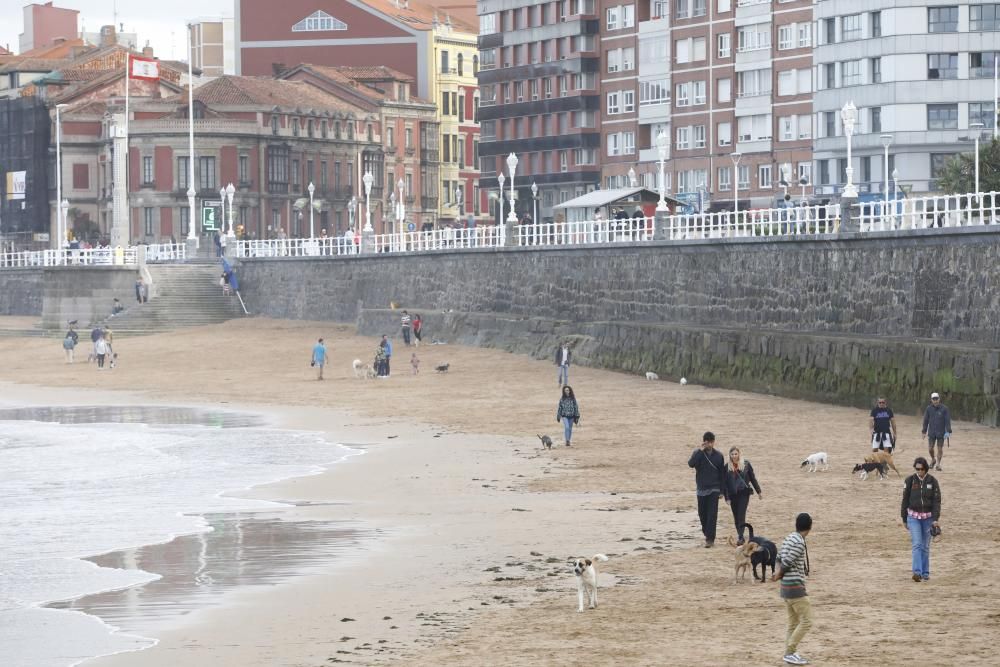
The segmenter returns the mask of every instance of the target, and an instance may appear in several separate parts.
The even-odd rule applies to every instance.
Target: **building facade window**
[[[881,62],[881,57],[875,57],[870,59],[871,83],[882,83]]]
[[[969,19],[970,23],[969,28],[970,32],[987,31],[995,31],[1000,30],[1000,5],[994,4],[979,4],[977,5],[970,5],[969,10],[970,14]]]
[[[718,58],[727,58],[731,57],[731,33],[722,33],[717,36],[718,44]]]
[[[215,166],[215,157],[211,156],[203,156],[199,158],[200,175],[199,173],[199,190],[210,190],[213,194],[217,189],[217,184]]]
[[[249,157],[246,155],[240,155],[238,158],[238,179],[240,184],[245,184],[250,182],[249,171]]]
[[[927,77],[930,80],[945,79],[958,79],[958,53],[932,53],[927,55]]]
[[[881,11],[875,11],[870,14],[870,23],[871,27],[870,32],[872,38],[877,38],[882,36],[881,15]]]
[[[982,123],[984,128],[991,129],[994,127],[996,118],[995,113],[994,102],[986,102],[982,103],[969,103],[969,120],[970,126],[974,123]]]
[[[871,127],[871,134],[882,133],[881,114],[881,107],[873,107],[870,109]]]
[[[970,62],[969,79],[993,78],[995,75],[995,66],[998,54],[997,50],[988,52],[974,52],[970,53]]]
[[[186,191],[190,185],[190,161],[188,156],[177,157],[177,177],[178,189],[181,191]]]
[[[946,6],[942,7],[928,7],[928,33],[957,32],[958,28],[958,6]]]
[[[927,104],[927,126],[929,130],[942,129],[958,129],[958,104]]]
[[[144,156],[142,159],[142,185],[151,185],[154,183],[153,164],[153,160],[152,156]]]
[[[155,209],[151,207],[146,207],[143,209],[144,231],[145,236],[150,237],[154,235],[154,215]]]
[[[854,14],[852,15],[846,15],[842,17],[841,26],[841,41],[852,41],[861,39],[863,34],[862,25],[862,14]]]

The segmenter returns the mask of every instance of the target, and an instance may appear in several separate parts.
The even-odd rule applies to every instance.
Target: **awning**
[[[554,209],[588,208],[598,208],[626,200],[631,202],[654,203],[659,202],[659,193],[650,189],[641,187],[631,187],[603,190],[595,190],[555,206]],[[664,198],[673,205],[683,205],[683,203],[668,195]]]

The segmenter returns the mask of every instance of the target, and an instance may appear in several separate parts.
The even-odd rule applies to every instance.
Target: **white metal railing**
[[[601,220],[577,222],[531,224],[518,226],[515,233],[518,245],[532,246],[576,245],[647,241],[652,239],[655,232],[654,218],[631,218],[618,220]]]
[[[146,262],[162,262],[183,261],[186,257],[186,244],[182,243],[167,243],[163,244],[150,244],[146,245]]]
[[[472,228],[444,228],[425,231],[378,235],[374,236],[374,251],[378,253],[397,252],[415,252],[459,248],[498,247],[504,245],[504,227],[497,224]]]
[[[888,207],[884,201],[875,201],[855,205],[861,232],[868,232],[978,226],[1000,223],[1000,192],[986,192],[977,196],[972,193],[889,200]]]
[[[132,266],[137,265],[137,253],[135,247],[117,248],[70,249],[31,251],[24,251],[0,254],[0,268],[67,266],[109,266],[113,265]]]
[[[237,241],[237,257],[308,257],[331,256],[358,254],[360,240],[353,237],[338,236],[332,237],[254,240],[243,240]]]
[[[839,228],[841,210],[839,205],[798,206],[772,209],[742,210],[737,213],[729,212],[669,216],[665,224],[663,238],[669,240],[724,238],[797,236],[803,235],[830,234],[836,232]]]

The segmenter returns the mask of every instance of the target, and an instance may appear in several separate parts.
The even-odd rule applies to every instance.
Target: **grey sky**
[[[78,29],[96,33],[101,26],[112,23],[115,3],[117,5],[118,23],[125,23],[125,31],[138,33],[139,48],[148,40],[156,55],[163,58],[185,60],[186,39],[185,24],[190,19],[206,17],[233,16],[234,0],[116,0],[62,0],[53,0],[56,7],[75,9],[80,11]],[[11,51],[18,52],[19,35],[23,30],[23,7],[32,3],[28,0],[0,0],[0,45],[10,45]],[[35,0],[40,5],[47,0]]]

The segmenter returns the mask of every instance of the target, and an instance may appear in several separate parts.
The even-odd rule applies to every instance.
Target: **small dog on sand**
[[[573,570],[577,580],[578,592],[578,612],[584,612],[584,601],[586,597],[590,609],[595,609],[598,604],[597,596],[598,576],[595,561],[608,561],[608,557],[602,554],[595,554],[591,559],[577,558],[573,559]]]
[[[687,379],[684,377],[682,377],[679,382],[679,384],[683,386],[687,384]]]
[[[539,438],[544,448],[551,449],[553,445],[552,439],[547,435],[537,435]]]
[[[435,367],[435,371],[439,373],[447,373],[449,369],[450,365],[449,363],[444,363],[446,364],[439,365]]]
[[[734,584],[745,579],[746,571],[751,567],[751,555],[761,549],[760,545],[754,542],[747,542],[738,546],[731,536],[727,536],[727,544],[735,550],[735,565]]]
[[[887,469],[886,464],[882,463],[867,462],[865,463],[855,465],[852,474],[860,472],[859,479],[866,480],[869,474],[869,473],[877,471],[879,479],[883,481],[887,477],[886,473]]]
[[[355,359],[352,363],[353,371],[356,379],[360,379],[365,376],[364,365],[360,359]]]
[[[769,565],[772,573],[774,575],[777,559],[777,547],[773,542],[765,537],[755,536],[753,526],[748,523],[744,523],[749,534],[748,541],[759,545],[760,549],[752,553],[751,558],[751,562],[754,578],[758,580],[757,573],[757,566],[761,565],[761,573],[759,579],[761,583],[766,583],[766,570]]]
[[[647,380],[653,381],[657,381],[661,378],[654,372],[650,371],[645,373],[645,376]]]
[[[897,476],[901,476],[897,468],[895,467],[892,454],[883,450],[877,450],[868,455],[864,459],[865,463],[880,463],[894,470],[897,474]]]
[[[828,468],[828,458],[826,452],[818,452],[808,456],[801,464],[801,468],[805,468],[808,466],[810,472],[816,472],[820,465],[824,471]]]

